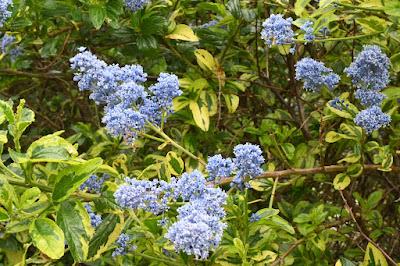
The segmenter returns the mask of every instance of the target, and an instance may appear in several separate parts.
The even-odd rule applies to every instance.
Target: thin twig
[[[357,228],[360,233],[366,240],[377,248],[386,258],[388,260],[394,265],[397,265],[397,263],[375,242],[365,233],[364,232],[359,224],[356,219],[352,210],[343,194],[343,193],[340,189],[339,192],[345,204],[345,206],[349,213]]]
[[[299,168],[287,169],[279,171],[267,171],[254,179],[278,178],[293,175],[307,175],[321,173],[335,173],[342,172],[346,170],[348,166],[344,165],[330,165],[328,166],[324,166],[312,168],[305,168],[303,169]],[[375,171],[379,170],[382,166],[381,165],[367,164],[363,166],[364,171]],[[227,177],[222,178],[218,184],[227,184],[231,182],[233,178]],[[392,166],[391,171],[396,173],[400,172],[400,167]]]

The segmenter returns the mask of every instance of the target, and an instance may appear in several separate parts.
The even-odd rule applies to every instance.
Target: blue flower
[[[369,108],[362,111],[358,113],[354,120],[355,123],[365,129],[368,134],[382,127],[389,125],[391,121],[391,117],[387,114],[382,112],[381,108],[377,106],[373,106]]]
[[[127,178],[126,180],[127,184],[119,186],[117,190],[114,194],[116,202],[120,207],[124,208],[137,209],[139,208],[157,215],[164,212],[168,209],[168,200],[172,197],[172,193],[174,184],[170,184],[164,181],[154,180],[153,181],[132,179]]]
[[[216,221],[213,229],[210,224],[210,216],[202,214],[193,215],[190,219],[183,219],[179,220],[170,227],[165,237],[172,242],[176,251],[181,252],[182,251],[189,255],[194,255],[196,259],[205,260],[209,255],[210,251],[218,246],[221,240],[225,223],[218,221]],[[219,228],[216,231],[215,228]]]
[[[136,12],[138,10],[142,9],[146,4],[150,2],[149,0],[125,0],[125,6],[131,10],[132,12]]]
[[[340,97],[335,97],[334,99],[329,102],[329,105],[334,108],[339,110],[343,110],[343,107],[347,108],[348,106],[349,105],[344,103],[346,102],[344,100],[339,98]]]
[[[178,209],[178,221],[171,225],[165,237],[172,242],[176,251],[178,252],[182,251],[189,255],[194,255],[196,259],[200,259],[203,260],[207,258],[211,250],[215,249],[219,244],[222,238],[223,232],[227,225],[220,220],[226,215],[222,208],[226,201],[226,193],[219,189],[212,188],[208,188],[201,196],[191,199],[191,201]]]
[[[209,174],[209,180],[213,181],[214,180],[223,177],[229,177],[232,173],[234,169],[234,165],[231,158],[227,158],[225,159],[219,154],[218,154],[211,157],[208,157],[208,162],[206,168]]]
[[[84,206],[88,213],[91,221],[91,225],[95,228],[102,223],[102,219],[101,215],[94,213],[91,206],[89,204],[85,204]]]
[[[0,27],[3,27],[3,25],[8,18],[11,17],[12,13],[7,9],[13,5],[12,0],[0,0]]]
[[[190,200],[196,198],[200,196],[205,192],[206,188],[206,180],[203,175],[202,173],[197,170],[192,171],[194,172],[188,173],[184,173],[177,181],[175,187],[175,198],[179,198],[180,197],[184,200]]]
[[[197,27],[200,29],[204,29],[212,27],[218,24],[219,22],[220,21],[215,19],[213,20],[212,20]]]
[[[295,78],[304,82],[304,89],[311,91],[316,92],[320,91],[323,86],[327,87],[331,90],[336,86],[340,79],[340,78],[337,74],[333,73],[332,69],[328,68],[322,63],[310,58],[303,58],[295,64],[296,70],[295,68],[296,73]]]
[[[143,72],[143,68],[139,65],[129,65],[122,67],[116,64],[108,65],[103,61],[99,59],[89,51],[86,51],[86,48],[83,47],[79,48],[80,53],[70,59],[71,69],[75,70],[74,77],[74,81],[78,81],[78,86],[80,90],[90,90],[91,92],[90,98],[100,105],[100,103],[107,104],[110,102],[110,98],[120,87],[122,83],[129,82],[141,83],[146,82],[147,74]]]
[[[243,178],[248,177],[253,178],[259,175],[263,172],[261,166],[265,160],[262,155],[262,152],[259,146],[253,144],[247,143],[245,144],[240,144],[234,147],[234,153],[235,157],[233,160],[237,172],[235,178],[236,182],[243,179]]]
[[[369,107],[375,105],[381,105],[382,101],[386,98],[386,95],[383,94],[375,91],[373,90],[358,89],[355,93],[355,98],[359,100],[360,100],[361,104],[367,107]]]
[[[292,23],[294,21],[290,18],[284,19],[282,14],[273,14],[263,22],[263,28],[261,32],[261,38],[265,41],[268,46],[276,45],[291,44],[294,42],[294,33],[292,29]]]
[[[105,181],[109,176],[108,175],[104,175],[101,177],[96,176],[98,175],[92,175],[80,186],[80,190],[84,191],[85,190],[86,190],[93,193],[100,193],[101,191],[102,186]]]
[[[160,109],[166,111],[171,110],[172,106],[172,101],[175,97],[179,96],[183,93],[179,88],[179,84],[177,76],[173,74],[164,73],[160,73],[156,83],[148,88],[153,94],[152,98],[153,102],[157,103]]]
[[[8,52],[8,47],[15,41],[15,37],[11,35],[5,34],[4,34],[1,41],[1,52],[4,54]]]
[[[105,113],[102,121],[106,126],[107,131],[114,136],[122,136],[126,142],[131,143],[135,140],[139,132],[144,131],[146,124],[151,123],[156,124],[160,124],[162,120],[166,121],[166,116],[172,113],[173,99],[183,93],[179,88],[179,84],[177,76],[173,74],[161,73],[158,78],[156,83],[146,89],[142,84],[146,81],[147,74],[143,72],[143,68],[139,65],[128,65],[121,67],[116,64],[109,65],[99,59],[85,48],[81,47],[78,54],[70,59],[71,67],[74,71],[74,81],[78,81],[78,86],[80,90],[91,90],[90,98],[98,104],[105,104]]]
[[[357,88],[374,90],[379,91],[387,86],[389,82],[389,71],[390,61],[386,54],[381,51],[380,47],[373,45],[365,45],[360,53],[359,53],[354,62],[352,62],[350,66],[344,70],[351,79],[353,83]]]
[[[219,188],[208,188],[200,195],[190,200],[190,202],[185,205],[180,207],[178,211],[181,217],[188,216],[193,209],[206,211],[205,212],[209,215],[217,217],[221,219],[225,216],[225,211],[223,207],[226,203],[227,194]]]
[[[252,215],[250,217],[249,221],[252,223],[259,221],[261,218],[261,216],[260,215],[256,213],[252,213]]]
[[[122,233],[121,233],[116,242],[117,246],[115,250],[113,251],[112,255],[113,257],[127,254],[128,251],[132,251],[136,249],[137,248],[136,246],[131,244],[131,238],[128,234]]]
[[[304,39],[306,40],[306,44],[308,42],[312,42],[315,38],[313,26],[313,22],[311,21],[306,21],[300,28],[301,30],[305,32]]]
[[[102,121],[106,126],[107,131],[114,136],[122,136],[126,142],[131,143],[137,136],[139,132],[143,131],[146,121],[146,116],[141,113],[130,108],[124,108],[123,104],[118,104],[105,109],[105,113]]]

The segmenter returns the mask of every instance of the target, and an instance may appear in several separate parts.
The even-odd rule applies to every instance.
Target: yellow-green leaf
[[[171,151],[167,153],[166,158],[167,163],[169,171],[174,175],[177,176],[181,174],[183,172],[184,168],[184,163],[182,159],[174,152]]]
[[[86,260],[88,255],[89,243],[90,236],[94,233],[90,223],[90,218],[87,212],[83,206],[81,202],[75,200],[65,201],[66,202],[61,203],[60,208],[57,213],[57,224],[63,229],[68,246],[73,257],[76,262],[82,262]]]
[[[368,243],[365,254],[364,259],[362,266],[378,265],[381,266],[388,266],[386,259],[380,250],[376,248],[373,244],[369,243]]]
[[[43,253],[52,259],[57,259],[61,258],[64,254],[64,235],[63,231],[59,228],[55,222],[47,218],[39,218],[34,220],[31,225],[29,229],[29,233],[32,239],[33,245],[39,249]]]
[[[195,52],[195,54],[197,61],[198,64],[202,69],[207,70],[213,71],[215,70],[217,65],[215,60],[213,56],[206,50],[202,49],[197,49]]]
[[[341,173],[337,175],[336,175],[333,181],[334,188],[337,190],[342,190],[346,188],[351,182],[351,180],[349,176],[345,173]]]
[[[194,120],[197,126],[204,131],[208,131],[209,127],[209,115],[208,108],[206,105],[202,104],[201,108],[198,103],[195,101],[191,101],[189,105],[190,109],[192,112]]]
[[[239,105],[239,97],[237,95],[231,94],[225,94],[224,96],[225,100],[229,113],[234,113],[238,107]]]
[[[195,42],[199,41],[199,38],[195,35],[193,31],[188,25],[182,24],[178,24],[170,34],[166,36],[166,38],[180,40]]]

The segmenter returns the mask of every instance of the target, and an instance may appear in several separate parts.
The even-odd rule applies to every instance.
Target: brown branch
[[[10,69],[0,69],[0,74],[9,75],[22,76],[34,78],[38,78],[53,79],[60,79],[61,76],[59,75],[50,74],[46,73],[34,73],[26,72]]]
[[[259,176],[255,177],[255,179],[259,179],[274,178],[284,177],[292,175],[307,175],[321,173],[335,173],[342,172],[346,170],[348,166],[346,165],[330,165],[328,166],[324,166],[312,168],[307,168],[303,169],[299,168],[287,169],[279,171],[267,171]],[[380,169],[382,165],[367,164],[363,166],[364,171],[376,171]],[[223,178],[217,183],[221,185],[230,183],[232,180],[231,176],[230,177]],[[392,166],[391,169],[392,172],[400,172],[400,167]]]
[[[280,265],[283,263],[285,258],[299,245],[305,241],[305,239],[299,239],[292,245],[289,248],[286,252],[271,264],[271,266],[275,266]]]
[[[352,210],[343,194],[343,193],[340,189],[339,192],[345,204],[345,206],[349,213],[357,228],[360,233],[366,240],[377,248],[386,258],[388,260],[394,265],[397,265],[397,263],[375,242],[365,233],[364,232],[359,224],[356,219]]]

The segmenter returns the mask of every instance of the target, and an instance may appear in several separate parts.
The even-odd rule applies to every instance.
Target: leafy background
[[[236,144],[248,142],[261,144],[266,160],[265,170],[306,169],[335,165],[344,166],[332,172],[323,168],[316,172],[294,171],[278,179],[273,207],[268,206],[275,178],[255,179],[246,199],[240,192],[232,192],[227,207],[229,225],[222,244],[206,262],[195,262],[182,255],[176,258],[175,264],[244,265],[311,265],[355,265],[363,261],[366,265],[387,265],[393,262],[382,254],[383,249],[393,261],[400,261],[399,224],[399,145],[398,112],[400,56],[399,33],[400,6],[397,0],[339,1],[324,0],[274,1],[153,1],[144,9],[133,13],[125,9],[122,0],[41,1],[14,1],[13,15],[1,30],[15,36],[24,53],[14,61],[3,55],[0,64],[0,94],[5,101],[11,98],[14,104],[3,102],[0,140],[3,148],[4,175],[11,175],[6,168],[34,184],[23,189],[25,182],[14,176],[13,181],[3,181],[0,190],[0,226],[3,236],[0,241],[0,253],[5,265],[53,263],[65,253],[58,263],[67,265],[91,259],[88,265],[115,264],[110,255],[113,242],[124,227],[136,233],[139,249],[148,252],[117,259],[120,264],[144,265],[166,263],[156,259],[165,257],[163,250],[173,251],[163,237],[154,217],[144,212],[136,213],[142,222],[138,224],[125,221],[130,218],[116,209],[111,195],[123,175],[139,175],[143,178],[167,178],[201,166],[180,152],[151,140],[140,139],[131,146],[109,136],[101,126],[102,110],[91,101],[86,92],[78,92],[68,61],[83,45],[108,63],[141,64],[153,82],[160,72],[171,72],[179,76],[183,95],[174,101],[175,114],[169,118],[165,131],[187,149],[201,158],[218,153],[229,156]],[[352,114],[330,108],[325,104],[335,96],[341,95],[357,106],[350,80],[343,74],[339,88],[315,94],[305,92],[294,78],[293,65],[305,55],[321,61],[338,73],[351,63],[364,44],[378,44],[391,59],[391,84],[383,91],[387,96],[382,108],[392,116],[391,126],[367,136],[352,121]],[[260,36],[262,22],[273,13],[281,13],[294,18],[297,27],[307,19],[313,20],[318,39],[305,46],[301,32],[297,30],[297,50],[294,56],[288,54],[287,47],[266,47]],[[112,174],[116,181],[108,183],[99,200],[75,190],[55,189],[71,185],[95,172]],[[94,233],[81,200],[95,201],[97,210],[104,214],[104,224]],[[264,214],[261,222],[249,223],[248,215],[257,211]],[[64,218],[80,223],[73,231]],[[325,37],[317,32],[326,25],[330,33]],[[215,18],[219,24],[211,27],[202,26]],[[52,248],[40,247],[42,236]],[[64,251],[64,236],[71,244],[69,250]],[[25,104],[16,109],[20,99],[26,99]]]

